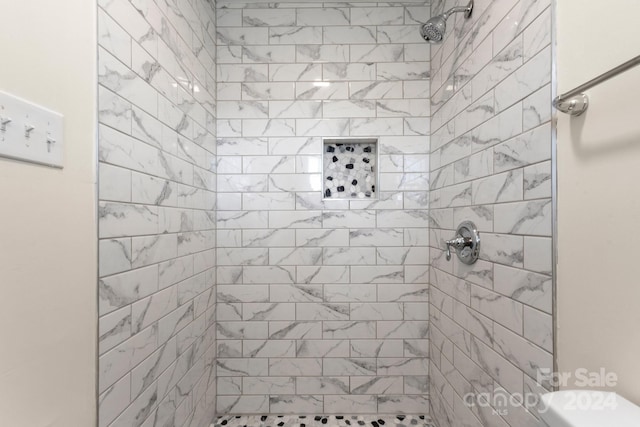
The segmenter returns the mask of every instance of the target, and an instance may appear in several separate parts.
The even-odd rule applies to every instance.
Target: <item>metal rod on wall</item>
[[[574,116],[578,116],[585,112],[588,108],[589,102],[588,96],[582,93],[589,89],[640,64],[640,54],[630,60],[571,90],[555,98],[553,102],[553,106],[560,111]]]

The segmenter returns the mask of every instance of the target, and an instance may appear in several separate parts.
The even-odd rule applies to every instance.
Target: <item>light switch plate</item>
[[[59,168],[63,168],[63,116],[60,114],[43,107],[9,94],[0,91],[0,156]]]

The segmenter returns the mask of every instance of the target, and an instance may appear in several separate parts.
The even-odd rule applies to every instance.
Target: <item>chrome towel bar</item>
[[[632,59],[616,67],[585,83],[566,93],[562,94],[554,99],[553,106],[560,111],[577,117],[587,110],[589,102],[588,97],[583,92],[599,84],[640,64],[640,54]]]

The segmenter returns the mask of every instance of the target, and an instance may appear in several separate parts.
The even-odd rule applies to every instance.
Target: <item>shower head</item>
[[[465,19],[469,19],[472,13],[473,7],[473,0],[470,0],[469,4],[465,7],[455,7],[440,15],[438,15],[430,19],[421,27],[420,32],[424,40],[430,43],[441,43],[444,37],[446,30],[446,22],[449,16],[454,13],[464,12]]]

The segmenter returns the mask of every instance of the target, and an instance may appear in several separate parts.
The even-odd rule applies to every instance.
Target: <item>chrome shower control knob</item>
[[[446,259],[451,260],[451,249],[453,247],[460,261],[466,264],[473,264],[478,259],[480,246],[480,237],[475,224],[469,221],[465,221],[458,226],[455,238],[446,241]]]

